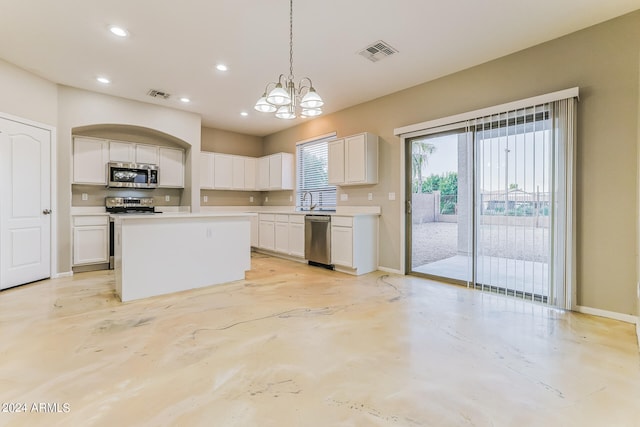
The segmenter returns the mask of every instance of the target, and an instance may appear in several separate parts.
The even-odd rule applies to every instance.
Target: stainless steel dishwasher
[[[331,263],[331,216],[327,215],[305,215],[305,257],[311,265],[319,265],[325,267],[332,268]]]

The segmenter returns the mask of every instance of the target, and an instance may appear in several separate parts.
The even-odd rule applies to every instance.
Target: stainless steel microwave
[[[158,166],[153,164],[132,163],[111,162],[107,164],[107,175],[108,187],[117,188],[129,188],[152,189],[157,187],[158,183]]]

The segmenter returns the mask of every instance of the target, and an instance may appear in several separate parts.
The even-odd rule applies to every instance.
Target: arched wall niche
[[[186,152],[191,149],[191,144],[179,138],[159,130],[141,126],[121,124],[102,123],[104,124],[95,124],[75,127],[71,130],[73,135],[101,138],[120,141],[124,141],[145,144],[183,148]]]

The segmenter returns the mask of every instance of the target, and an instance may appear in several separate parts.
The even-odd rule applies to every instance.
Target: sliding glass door
[[[571,253],[571,177],[572,172],[571,153],[572,145],[567,143],[571,133],[572,110],[551,103],[468,120],[405,138],[407,212],[406,219],[406,270],[412,274],[451,281],[488,291],[561,306],[572,298],[566,292],[565,283],[572,278],[566,262]]]
[[[471,213],[472,201],[472,157],[470,133],[463,129],[456,129],[450,131],[414,138],[408,141],[405,157],[408,161],[407,168],[410,172],[406,193],[409,197],[409,210],[407,218],[407,232],[410,237],[410,247],[407,253],[409,270],[413,273],[466,284],[472,280],[472,217]]]

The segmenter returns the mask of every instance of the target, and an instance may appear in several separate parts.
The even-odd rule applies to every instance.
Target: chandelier
[[[311,79],[307,77],[303,77],[296,87],[294,80],[293,67],[293,0],[290,0],[290,32],[289,36],[290,42],[289,63],[290,61],[289,75],[280,74],[277,82],[272,82],[268,83],[263,94],[256,103],[254,107],[257,111],[268,113],[275,113],[276,117],[282,119],[293,119],[297,118],[298,106],[301,110],[299,114],[303,117],[311,117],[321,115],[324,102],[314,89]],[[269,90],[272,84],[273,88]]]

